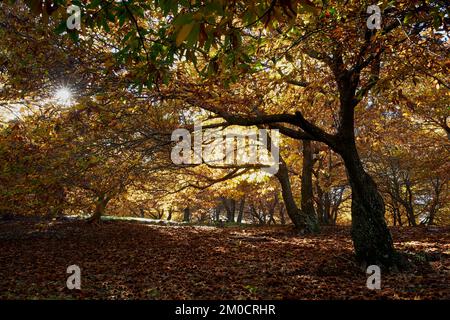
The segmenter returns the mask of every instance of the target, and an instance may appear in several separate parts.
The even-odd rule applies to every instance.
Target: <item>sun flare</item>
[[[59,104],[66,105],[70,105],[72,102],[72,93],[70,89],[66,87],[60,87],[55,93],[54,97],[55,101]]]

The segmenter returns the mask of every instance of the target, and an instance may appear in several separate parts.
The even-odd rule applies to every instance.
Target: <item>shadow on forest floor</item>
[[[366,288],[367,275],[359,269],[353,258],[349,227],[325,227],[319,235],[297,236],[290,227],[233,227],[223,228],[188,226],[166,226],[139,224],[119,221],[105,222],[100,225],[90,225],[80,221],[2,221],[0,225],[0,299],[246,299],[450,299],[450,228],[392,228],[396,249],[407,253],[416,261],[424,261],[409,272],[382,274],[382,290],[372,291]],[[72,290],[66,289],[67,267],[74,264],[81,267],[82,290]]]

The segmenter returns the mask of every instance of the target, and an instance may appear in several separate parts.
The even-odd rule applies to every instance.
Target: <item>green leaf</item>
[[[54,30],[56,34],[61,34],[65,32],[66,32],[67,28],[66,21],[62,21],[55,29],[56,30]]]
[[[68,33],[69,37],[71,38],[73,42],[78,43],[79,39],[79,35],[78,32],[74,31],[72,31]]]
[[[195,23],[187,39],[187,46],[192,47],[195,45],[198,40],[199,35],[200,31],[200,25],[197,23]]]
[[[181,26],[186,24],[190,24],[193,20],[193,18],[192,14],[188,13],[190,14],[181,14],[176,17],[173,21],[173,25],[176,26]]]
[[[184,40],[186,40],[194,26],[194,24],[193,22],[188,24],[183,25],[177,35],[176,40],[176,45],[179,46],[183,43]]]

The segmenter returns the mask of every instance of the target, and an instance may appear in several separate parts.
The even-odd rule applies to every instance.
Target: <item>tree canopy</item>
[[[363,265],[377,264],[390,268],[401,267],[402,261],[394,247],[388,224],[444,224],[449,222],[448,188],[449,104],[450,100],[448,10],[446,2],[438,0],[408,1],[379,1],[381,28],[368,28],[373,16],[367,9],[373,3],[366,1],[272,0],[268,1],[174,0],[102,1],[29,0],[3,2],[0,7],[0,107],[3,112],[0,146],[1,171],[0,212],[4,214],[32,213],[44,215],[91,214],[91,220],[98,221],[109,209],[117,215],[135,215],[191,221],[195,215],[199,221],[222,221],[221,211],[229,222],[245,221],[262,224],[285,223],[288,216],[300,234],[315,233],[325,224],[351,223],[353,244],[357,259]],[[279,130],[282,136],[279,146],[278,172],[273,175],[265,173],[261,165],[213,165],[203,153],[199,163],[178,165],[169,158],[175,142],[171,133],[181,128],[206,137],[209,129],[224,135],[227,129],[242,135],[246,129]],[[60,88],[70,91],[71,99],[54,96]],[[72,28],[66,21],[78,18],[77,11],[80,18],[80,28]],[[274,145],[275,136],[268,135],[269,145]]]

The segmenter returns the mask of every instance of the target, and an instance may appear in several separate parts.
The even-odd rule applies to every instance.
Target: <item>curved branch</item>
[[[334,135],[329,134],[322,129],[305,119],[301,112],[297,111],[295,114],[296,117],[299,125],[303,130],[314,138],[313,140],[314,140],[325,143],[326,144],[333,148],[336,146],[335,137]]]

